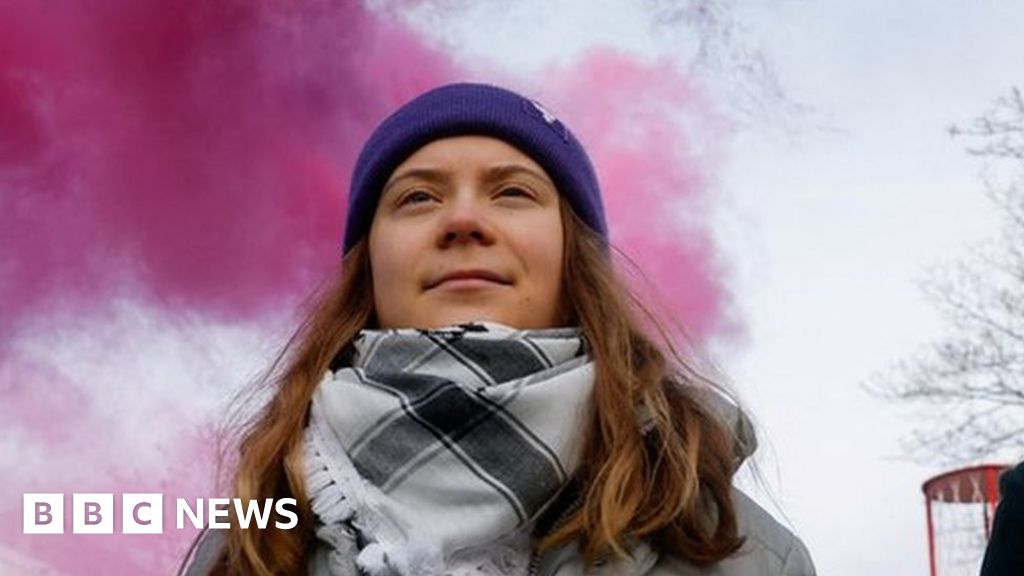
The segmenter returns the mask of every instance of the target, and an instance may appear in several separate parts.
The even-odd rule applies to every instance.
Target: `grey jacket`
[[[630,560],[615,560],[595,567],[589,572],[584,572],[582,555],[575,543],[548,551],[536,558],[531,570],[531,576],[665,576],[815,576],[815,571],[809,553],[801,541],[744,493],[734,488],[733,493],[740,535],[744,537],[745,543],[736,554],[709,567],[696,567],[676,557],[657,554],[646,542],[633,547]],[[737,466],[756,450],[756,440],[748,418],[734,405],[713,393],[704,398],[706,404],[727,423],[735,439],[735,453]],[[202,536],[186,561],[184,576],[207,576],[217,559],[223,542],[223,532],[209,529]],[[356,549],[353,541],[351,548],[353,553],[350,559],[328,558],[321,548],[310,560],[310,574],[331,574],[360,575],[354,560]]]
[[[732,556],[710,567],[699,568],[672,556],[660,556],[644,543],[634,547],[631,561],[618,561],[599,566],[589,572],[590,576],[815,576],[815,571],[809,554],[802,542],[751,499],[737,489],[733,492],[740,534],[746,538],[742,548]],[[583,576],[584,572],[581,553],[574,544],[542,555],[537,572],[538,576]]]

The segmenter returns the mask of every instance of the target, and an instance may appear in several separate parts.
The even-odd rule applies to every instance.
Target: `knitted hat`
[[[548,173],[560,194],[564,196],[576,214],[597,233],[607,239],[607,229],[598,181],[592,165],[583,147],[562,123],[536,102],[502,88],[480,84],[459,83],[443,86],[422,94],[395,112],[381,123],[366,142],[358,158],[351,181],[344,241],[344,253],[368,233],[383,187],[395,169],[420,148],[433,141],[451,136],[472,135],[491,136],[507,142],[529,156]]]

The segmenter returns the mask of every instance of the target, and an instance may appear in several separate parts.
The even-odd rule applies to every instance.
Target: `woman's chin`
[[[397,314],[393,314],[388,317],[379,317],[378,328],[397,328],[436,329],[461,324],[480,322],[486,322],[504,325],[518,330],[553,328],[567,325],[563,315],[559,315],[554,311],[547,311],[535,306],[525,306],[511,300],[493,298],[474,301],[467,299],[456,301],[449,299],[441,301],[433,300],[420,301]]]
[[[516,328],[521,328],[515,319],[510,317],[509,315],[487,310],[459,310],[448,313],[433,315],[429,318],[424,320],[417,328],[430,329],[435,329],[462,324],[480,322],[487,322],[501,324]]]

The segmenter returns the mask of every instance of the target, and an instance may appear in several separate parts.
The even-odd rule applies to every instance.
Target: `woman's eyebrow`
[[[486,171],[484,177],[485,181],[490,182],[516,175],[525,174],[537,179],[545,183],[554,188],[553,182],[543,173],[520,164],[503,164],[490,167]]]
[[[381,194],[382,198],[397,184],[404,180],[413,179],[439,184],[448,183],[451,179],[451,175],[445,170],[430,168],[411,168],[401,172],[389,180],[385,185]],[[483,173],[483,182],[492,182],[518,175],[528,175],[554,188],[553,182],[543,173],[520,164],[502,164],[489,167]]]
[[[385,185],[381,193],[381,197],[387,194],[392,187],[402,180],[411,179],[423,180],[432,183],[443,184],[450,180],[449,174],[442,170],[427,168],[411,168],[401,172],[389,180]]]

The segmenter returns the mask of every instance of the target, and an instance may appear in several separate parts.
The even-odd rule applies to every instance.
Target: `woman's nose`
[[[451,201],[439,236],[439,245],[444,246],[461,243],[479,243],[485,245],[492,243],[494,238],[480,202],[473,194],[474,198],[456,198]]]

